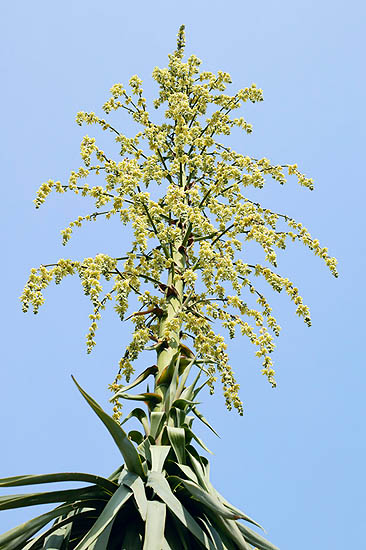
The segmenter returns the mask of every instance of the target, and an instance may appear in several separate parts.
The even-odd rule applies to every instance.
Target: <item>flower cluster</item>
[[[38,209],[53,189],[59,193],[71,191],[94,200],[96,211],[79,217],[62,230],[63,245],[67,243],[74,229],[86,221],[118,215],[124,225],[129,224],[133,232],[127,255],[121,258],[112,258],[103,254],[82,261],[60,260],[55,264],[32,270],[21,298],[25,312],[31,304],[36,314],[44,301],[43,292],[53,279],[57,284],[67,275],[78,273],[85,293],[92,302],[91,324],[87,337],[88,352],[94,347],[97,324],[108,301],[114,301],[114,307],[121,321],[126,317],[131,293],[142,303],[142,309],[130,315],[134,326],[132,338],[121,360],[118,373],[110,389],[117,392],[123,376],[128,380],[134,370],[133,363],[144,349],[156,349],[158,365],[163,352],[177,344],[176,339],[192,338],[194,349],[205,369],[212,392],[216,379],[221,378],[226,404],[242,413],[238,383],[228,362],[224,337],[216,331],[218,322],[234,338],[237,329],[253,344],[262,363],[262,371],[272,385],[276,384],[271,356],[280,328],[267,299],[255,284],[260,277],[276,292],[285,291],[296,307],[296,313],[310,326],[310,313],[295,285],[277,272],[277,249],[284,250],[288,241],[300,241],[322,259],[333,275],[337,277],[336,262],[303,225],[284,214],[275,212],[246,196],[248,186],[260,190],[269,178],[281,185],[294,175],[300,185],[312,190],[315,182],[300,171],[296,164],[275,164],[265,157],[258,159],[236,151],[219,141],[219,135],[228,136],[235,126],[250,135],[252,128],[244,116],[234,116],[233,112],[251,103],[263,101],[263,90],[252,84],[229,95],[226,90],[231,83],[231,76],[222,70],[215,73],[200,70],[201,61],[193,55],[184,61],[184,27],[179,30],[177,50],[170,55],[168,68],[155,68],[152,75],[160,90],[153,106],[164,109],[165,121],[161,124],[154,122],[147,109],[140,78],[135,74],[129,81],[129,92],[120,82],[111,87],[111,95],[102,108],[106,116],[120,109],[142,127],[134,137],[126,136],[97,114],[80,111],[76,117],[77,124],[96,125],[112,134],[120,150],[120,157],[116,160],[108,157],[94,137],[84,136],[80,149],[83,166],[71,172],[67,185],[51,180],[41,185],[34,202]],[[249,262],[247,242],[254,244],[263,256],[263,263]],[[104,181],[91,187],[86,180],[92,174],[103,175]],[[116,418],[120,417],[120,406],[117,401],[114,412]],[[103,295],[102,278],[110,288]]]

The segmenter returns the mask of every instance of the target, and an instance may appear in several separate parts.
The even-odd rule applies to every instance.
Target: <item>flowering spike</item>
[[[237,380],[229,363],[224,337],[216,330],[219,322],[232,338],[239,332],[251,341],[262,364],[262,371],[272,386],[276,385],[272,360],[274,340],[281,330],[257,279],[261,279],[275,292],[284,291],[294,303],[296,313],[310,327],[310,313],[295,285],[278,271],[277,250],[285,250],[288,241],[300,241],[322,259],[333,275],[337,277],[336,262],[303,225],[285,214],[276,212],[247,197],[246,190],[249,185],[260,191],[269,177],[282,186],[293,175],[302,187],[313,189],[313,180],[302,174],[295,163],[276,164],[265,157],[254,158],[221,142],[221,135],[228,136],[235,126],[249,135],[253,126],[243,117],[232,114],[248,102],[263,101],[262,90],[253,84],[228,94],[226,90],[232,81],[229,73],[200,71],[200,61],[194,54],[184,61],[185,36],[183,24],[178,31],[176,51],[169,56],[168,68],[154,68],[153,77],[160,88],[154,107],[164,107],[164,123],[157,123],[149,113],[140,78],[136,74],[130,78],[128,91],[120,82],[111,87],[111,95],[102,108],[105,114],[121,109],[141,127],[135,136],[127,136],[97,114],[80,111],[76,118],[78,124],[96,125],[112,134],[120,150],[120,158],[114,159],[99,147],[95,138],[87,135],[82,139],[80,150],[83,166],[72,171],[67,185],[51,180],[41,185],[34,203],[37,209],[54,189],[59,193],[70,191],[95,200],[95,212],[72,221],[61,233],[65,245],[75,229],[85,221],[118,216],[123,225],[129,225],[134,233],[130,246],[122,258],[112,258],[104,254],[77,262],[62,259],[52,265],[33,269],[21,298],[26,312],[31,304],[36,314],[44,301],[43,292],[53,279],[57,284],[68,274],[78,273],[85,293],[92,302],[91,323],[87,338],[87,352],[94,348],[97,323],[108,302],[112,301],[120,319],[125,320],[131,293],[140,303],[142,309],[127,317],[133,324],[133,336],[121,359],[117,376],[110,387],[117,392],[123,375],[128,380],[133,372],[133,363],[145,349],[153,349],[157,355],[158,373],[154,390],[163,396],[167,389],[165,373],[172,370],[173,359],[180,352],[178,374],[183,374],[187,357],[183,350],[183,341],[190,338],[193,355],[198,357],[212,392],[217,378],[221,380],[227,407],[243,412]],[[251,261],[246,249],[247,242],[255,243],[264,256],[261,263]],[[103,176],[103,184],[91,186],[87,180],[91,174]],[[115,402],[115,416],[120,416],[120,405]],[[103,294],[102,280],[109,287]]]

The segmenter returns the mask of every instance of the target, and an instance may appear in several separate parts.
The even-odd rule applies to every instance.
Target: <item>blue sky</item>
[[[100,136],[97,130],[80,128],[73,122],[77,110],[98,111],[114,82],[125,82],[135,73],[142,77],[148,98],[156,92],[150,78],[154,66],[166,66],[168,53],[174,49],[177,28],[186,24],[188,54],[197,54],[206,70],[230,72],[235,89],[254,82],[264,90],[264,103],[246,106],[243,115],[255,126],[249,137],[233,136],[233,147],[251,155],[267,156],[277,163],[297,163],[317,184],[312,193],[291,181],[283,188],[270,181],[264,190],[250,194],[267,206],[298,218],[339,260],[339,280],[333,279],[321,261],[300,245],[292,246],[281,256],[279,271],[295,281],[312,313],[313,326],[309,329],[296,316],[285,296],[271,298],[283,329],[274,356],[279,387],[273,391],[260,374],[260,366],[246,342],[239,338],[230,345],[231,363],[240,380],[245,417],[226,412],[219,388],[213,398],[207,397],[202,409],[221,435],[220,441],[207,432],[200,432],[214,453],[211,464],[213,482],[229,499],[266,526],[269,538],[283,550],[292,549],[360,547],[365,511],[365,439],[364,274],[365,270],[364,201],[365,90],[364,49],[365,6],[359,1],[242,2],[236,1],[169,2],[165,1],[131,3],[114,1],[42,2],[4,4],[1,36],[2,106],[1,163],[3,173],[1,231],[3,267],[1,271],[3,356],[0,374],[1,476],[58,471],[84,471],[108,475],[119,463],[118,451],[78,394],[70,379],[70,373],[107,408],[107,388],[129,334],[129,323],[121,324],[111,311],[104,316],[92,356],[85,354],[84,337],[87,329],[89,305],[76,278],[65,281],[60,288],[52,287],[38,316],[22,314],[18,299],[31,267],[63,257],[80,258],[104,252],[112,255],[124,250],[127,235],[118,224],[95,223],[78,231],[65,250],[58,232],[79,215],[94,209],[78,197],[52,196],[40,211],[35,210],[32,201],[40,183],[50,178],[65,181],[70,170],[79,166],[79,142],[84,134]],[[0,513],[0,533],[33,515],[32,509]]]

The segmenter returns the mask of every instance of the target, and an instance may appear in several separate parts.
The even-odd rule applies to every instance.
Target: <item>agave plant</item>
[[[156,108],[167,102],[166,123],[154,124],[147,110],[139,77],[130,78],[130,95],[120,83],[111,88],[112,97],[102,107],[107,114],[122,108],[144,129],[131,139],[94,113],[78,112],[77,123],[97,124],[114,134],[123,160],[113,161],[96,145],[95,139],[85,136],[81,145],[82,167],[72,172],[67,186],[51,180],[41,185],[34,203],[39,207],[54,188],[59,194],[69,190],[95,199],[96,211],[72,222],[62,233],[65,245],[74,228],[89,220],[118,215],[123,224],[131,223],[135,235],[126,256],[115,258],[102,254],[81,261],[65,259],[32,270],[21,299],[26,312],[31,304],[36,314],[44,300],[42,292],[54,278],[57,285],[67,275],[77,273],[93,307],[86,349],[93,349],[97,322],[108,302],[115,299],[115,308],[120,318],[134,322],[133,338],[121,359],[112,389],[113,415],[109,415],[74,381],[83,397],[107,428],[122,455],[121,466],[107,478],[82,472],[19,476],[1,479],[0,486],[9,487],[75,481],[89,484],[81,488],[0,497],[0,510],[55,502],[58,506],[0,536],[0,550],[115,550],[179,550],[196,549],[221,550],[276,549],[255,529],[261,526],[219,494],[210,482],[208,459],[198,453],[197,446],[209,451],[193,429],[194,418],[216,433],[198,409],[197,395],[207,384],[213,393],[218,375],[221,379],[227,408],[243,413],[238,384],[229,363],[224,338],[216,331],[219,321],[233,338],[237,327],[257,348],[256,355],[262,359],[262,372],[275,387],[274,371],[270,355],[274,348],[272,333],[277,337],[280,328],[262,291],[256,287],[255,277],[262,277],[275,292],[285,291],[296,305],[296,312],[310,326],[309,310],[291,281],[277,273],[276,247],[284,250],[287,239],[299,240],[321,257],[336,277],[336,262],[303,225],[284,214],[276,213],[243,195],[243,187],[262,188],[267,174],[282,185],[286,182],[284,169],[297,177],[300,184],[311,189],[314,182],[299,172],[297,165],[274,165],[266,158],[256,159],[240,154],[216,139],[219,134],[229,135],[235,125],[249,134],[253,130],[243,117],[232,118],[231,113],[243,103],[261,101],[263,92],[254,85],[230,95],[222,93],[231,81],[228,73],[199,72],[200,59],[192,55],[184,62],[184,26],[179,29],[177,49],[170,57],[168,69],[154,69],[153,76],[160,88]],[[240,253],[243,240],[256,242],[263,250],[267,264],[250,264]],[[156,353],[156,364],[147,367],[130,383],[134,362],[144,350]],[[122,400],[142,401],[146,408],[135,408],[122,418]],[[105,186],[92,186],[79,180],[104,172]],[[141,303],[141,308],[126,318],[130,295]],[[132,418],[137,419],[142,429],[125,432],[122,426]],[[154,389],[130,394],[135,387],[150,379]],[[103,295],[102,277],[111,288]],[[191,350],[185,342],[189,337],[193,342]],[[91,155],[96,155],[97,163],[91,164]]]

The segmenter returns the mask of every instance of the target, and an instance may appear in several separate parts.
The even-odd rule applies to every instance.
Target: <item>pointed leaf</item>
[[[165,411],[168,415],[171,405],[176,397],[177,388],[178,382],[178,378],[180,358],[180,354],[178,352],[175,362],[171,380],[168,386],[168,389],[165,396]]]
[[[33,539],[21,550],[32,550],[38,547],[40,542],[44,541],[42,548],[44,550],[60,550],[69,538],[74,520],[84,517],[91,517],[91,513],[96,513],[96,511],[91,509],[88,511],[83,511],[79,513],[74,513],[75,511],[70,512],[66,518],[59,521],[53,525],[46,531],[34,539]]]
[[[139,431],[135,430],[131,430],[128,434],[128,438],[134,442],[138,445],[140,445],[144,439],[143,435]]]
[[[115,482],[117,480],[120,473],[124,467],[124,465],[120,465],[108,478],[109,481]]]
[[[73,504],[67,504],[50,511],[13,528],[0,536],[0,548],[1,548],[12,541],[20,539],[19,545],[21,542],[25,542],[32,536],[54,519],[63,515],[75,509]],[[8,549],[8,545],[4,548]]]
[[[166,426],[166,428],[169,440],[172,446],[176,456],[179,463],[185,463],[185,432],[184,428],[180,428],[171,426]]]
[[[221,501],[227,508],[233,512],[238,514],[241,518],[250,523],[256,526],[261,529],[265,532],[265,529],[258,523],[246,514],[236,507],[232,505],[213,487],[209,481],[209,490],[211,487],[211,492],[216,494]]]
[[[263,537],[248,527],[238,522],[238,527],[244,537],[250,544],[254,546],[260,550],[279,550],[278,548],[268,541]]]
[[[192,408],[191,407],[200,403],[195,402],[184,398],[178,398],[180,399],[176,399],[172,404],[172,407],[176,407],[179,409],[185,410],[188,407]]]
[[[164,547],[164,534],[166,511],[166,505],[158,501],[148,501],[147,506],[147,513],[145,529],[145,536],[143,550],[162,550]]]
[[[150,432],[150,429],[148,421],[147,416],[144,410],[140,408],[135,408],[127,415],[121,423],[121,426],[126,422],[132,417],[134,417],[138,419],[143,426],[145,431],[145,434],[148,436]]]
[[[227,519],[231,519],[233,520],[241,518],[228,509],[219,501],[217,497],[210,494],[202,489],[195,483],[188,480],[185,480],[176,476],[171,476],[171,478],[176,478],[189,492],[194,499],[202,503],[203,505],[222,517]]]
[[[168,365],[165,366],[159,374],[156,379],[156,387],[163,385],[164,386],[169,387],[173,381],[173,377],[174,378],[178,376],[178,369],[176,369],[176,365],[179,364],[179,352],[175,352]]]
[[[192,447],[190,445],[189,449],[186,449],[186,452],[193,469],[198,479],[200,486],[208,492],[209,492],[209,482],[206,478],[204,470],[200,462],[197,451]]]
[[[145,492],[144,484],[141,479],[141,478],[132,473],[129,472],[123,480],[123,484],[129,487],[133,492],[136,503],[143,521],[146,521],[147,509],[148,503]]]
[[[85,392],[72,376],[72,378],[78,389],[93,410],[102,421],[108,430],[120,451],[125,461],[127,468],[131,471],[142,477],[145,477],[140,458],[136,449],[132,443],[128,438],[126,434],[118,423],[102,409],[98,403]]]
[[[113,528],[114,521],[110,522],[106,529],[103,530],[103,531],[96,539],[92,544],[92,545],[88,547],[88,550],[106,550],[108,547],[108,543],[112,528]]]
[[[213,428],[202,414],[194,405],[192,408],[192,411],[197,417],[198,418],[218,437],[220,437],[217,433]]]
[[[184,386],[187,380],[189,374],[193,365],[196,361],[196,355],[187,365],[184,370],[180,377],[179,385],[176,394],[178,399],[184,389]]]
[[[198,484],[198,479],[196,475],[190,466],[185,465],[180,463],[176,463],[176,464],[185,475],[192,481]]]
[[[164,412],[158,411],[156,412],[152,412],[150,418],[150,436],[155,440],[159,435],[161,431],[166,415]]]
[[[199,519],[203,524],[205,527],[206,531],[210,534],[216,550],[226,550],[226,546],[224,547],[222,539],[222,536],[220,536],[207,517],[200,517]]]
[[[199,484],[207,491],[213,495],[216,495],[223,504],[230,510],[246,521],[251,523],[264,531],[263,527],[250,517],[242,511],[229,503],[218,491],[214,488],[209,479],[209,462],[204,457],[200,457],[194,447],[190,446],[187,450],[188,457],[197,476],[199,480]]]
[[[223,518],[210,511],[207,515],[220,535],[222,531],[234,544],[234,548],[237,550],[251,550],[248,544],[241,533],[238,527],[238,523],[232,520],[226,519]]]
[[[199,371],[196,377],[191,385],[185,388],[182,392],[180,396],[180,398],[185,400],[192,401],[194,397],[194,390],[197,383],[202,373]]]
[[[125,503],[131,496],[132,492],[129,488],[122,484],[121,484],[106,505],[102,512],[93,526],[90,530],[74,549],[75,550],[87,550],[90,546],[108,526],[114,519],[119,511]]]
[[[148,392],[139,394],[134,394],[132,395],[127,393],[123,393],[119,394],[119,399],[124,399],[134,401],[142,401],[146,403],[149,407],[154,407],[158,402],[159,404],[162,400],[162,396],[157,393]]]
[[[212,453],[199,437],[190,429],[188,428],[186,428],[186,430],[189,436],[196,440],[196,441],[204,450],[210,454],[212,454]]]
[[[185,411],[179,408],[172,406],[169,413],[169,418],[173,420],[173,425],[177,427],[183,427],[184,424],[187,423],[187,415]]]
[[[152,459],[151,458],[151,453],[150,449],[151,443],[148,437],[138,446],[138,450],[141,455],[148,461],[151,463]],[[144,466],[146,463],[146,462],[142,465]]]
[[[110,402],[114,401],[116,399],[122,394],[138,385],[142,382],[149,376],[157,373],[158,369],[156,365],[149,367],[142,372],[133,382],[123,387],[111,398],[110,397]]]
[[[68,502],[97,498],[104,500],[110,496],[95,486],[85,488],[65,490],[28,494],[21,494],[5,496],[0,497],[0,510],[4,510],[49,503]]]
[[[163,474],[155,472],[150,472],[147,481],[147,485],[151,487],[159,497],[169,508],[179,520],[197,539],[207,550],[215,550],[214,546],[205,533],[188,511],[176,497],[172,492],[168,483]]]
[[[106,489],[110,492],[114,492],[117,486],[114,483],[107,479],[102,477],[90,474],[74,472],[66,472],[64,473],[41,474],[37,475],[26,475],[9,477],[0,479],[0,486],[7,487],[22,486],[58,482],[64,482],[75,481],[86,482],[98,485]]]

